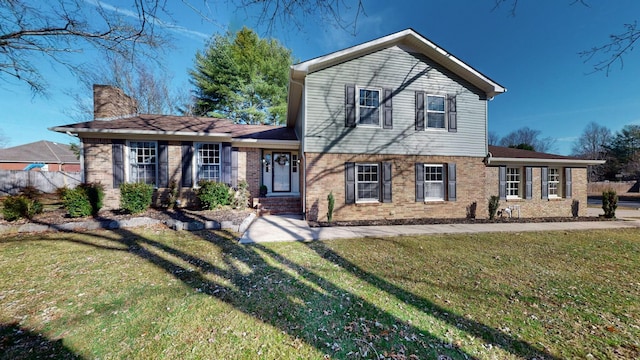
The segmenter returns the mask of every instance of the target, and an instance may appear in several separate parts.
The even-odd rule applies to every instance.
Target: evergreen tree
[[[293,61],[291,50],[287,49],[274,39],[262,39],[252,30],[245,27],[235,34],[215,35],[205,52],[197,52],[195,59],[195,68],[190,71],[191,81],[196,88],[195,96],[196,98],[195,111],[197,115],[228,118],[237,123],[246,124],[266,124],[279,125],[284,124],[287,105],[287,91],[289,68]]]

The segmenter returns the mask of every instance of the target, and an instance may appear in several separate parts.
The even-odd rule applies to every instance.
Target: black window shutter
[[[415,193],[416,202],[424,202],[424,163],[415,163],[415,189],[416,195]]]
[[[232,148],[231,157],[231,186],[235,189],[237,189],[238,185],[238,150],[237,146]]]
[[[499,196],[501,200],[507,199],[506,198],[506,166],[500,166],[499,169]]]
[[[417,130],[425,130],[425,93],[422,91],[415,91],[415,107],[416,111],[415,128]]]
[[[124,160],[124,147],[125,141],[121,140],[114,139],[112,142],[112,163],[113,171],[113,188],[117,188],[125,181]]]
[[[382,203],[392,203],[392,162],[382,162]]]
[[[355,203],[355,163],[351,162],[345,162],[345,204],[351,204]]]
[[[565,168],[565,194],[565,198],[569,199],[570,198],[572,197],[572,185],[571,168]]]
[[[182,160],[182,186],[187,188],[193,187],[193,176],[192,172],[193,160],[193,142],[189,141],[184,141],[186,142],[182,142],[181,150]]]
[[[448,131],[451,132],[457,132],[457,103],[456,96],[454,95],[449,95],[447,98],[447,102],[448,102],[447,106],[448,126]]]
[[[222,143],[222,149],[221,155],[222,159],[221,176],[221,182],[231,186],[231,143]]]
[[[447,178],[448,200],[451,201],[456,201],[457,196],[456,193],[456,188],[457,184],[456,177],[456,164],[454,163],[449,163],[447,166]]]
[[[548,168],[546,167],[542,167],[541,170],[541,198],[544,199],[548,199]]]
[[[393,122],[392,115],[393,117],[392,103],[392,99],[393,93],[392,89],[383,89],[384,96],[383,119],[383,129],[389,129],[393,128]]]
[[[158,141],[158,155],[159,163],[158,174],[159,178],[158,185],[159,188],[167,188],[169,183],[168,155],[168,141]]]
[[[355,85],[346,85],[345,88],[345,127],[356,127],[356,115],[355,92]]]
[[[525,167],[525,198],[527,199],[531,199],[532,197],[532,190],[533,186],[532,185],[532,167]]]

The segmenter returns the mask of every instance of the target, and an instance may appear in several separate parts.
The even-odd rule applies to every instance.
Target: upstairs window
[[[203,180],[207,180],[219,182],[220,180],[220,144],[214,143],[199,143],[197,146],[197,181]]]
[[[358,125],[380,127],[380,95],[381,91],[378,89],[362,88],[358,88],[357,113]]]
[[[426,95],[427,107],[427,129],[446,129],[445,120],[445,97],[436,95]]]
[[[130,169],[129,178],[130,182],[139,183],[137,182],[155,185],[156,184],[157,170],[157,146],[156,142],[148,141],[131,141],[129,144],[129,159]]]

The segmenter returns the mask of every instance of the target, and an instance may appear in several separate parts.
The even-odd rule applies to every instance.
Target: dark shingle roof
[[[109,121],[94,121],[65,125],[51,128],[56,131],[97,132],[123,132],[134,133],[156,132],[179,135],[187,133],[210,134],[227,134],[234,138],[284,140],[297,140],[294,130],[290,128],[264,125],[247,125],[235,124],[229,120],[205,117],[142,114],[136,116],[116,119]]]
[[[580,158],[560,155],[539,152],[527,150],[505,147],[489,145],[488,148],[489,151],[494,158],[510,158],[533,159],[550,159],[563,160],[581,160]]]
[[[70,149],[69,144],[61,144],[44,140],[21,145],[9,148],[0,149],[0,162],[31,162],[54,163],[72,163],[79,164],[79,161],[74,153]]]

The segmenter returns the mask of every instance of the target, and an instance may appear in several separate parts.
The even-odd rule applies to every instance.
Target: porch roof
[[[532,166],[540,166],[557,165],[583,167],[590,165],[597,165],[604,164],[605,160],[584,159],[576,157],[553,154],[513,148],[489,145],[488,150],[489,152],[485,160],[487,165],[507,165],[524,164]]]

